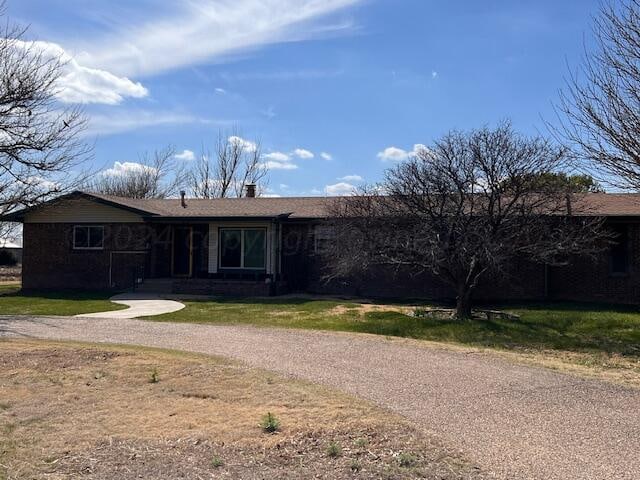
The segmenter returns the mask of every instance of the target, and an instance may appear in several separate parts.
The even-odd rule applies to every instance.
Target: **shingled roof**
[[[83,192],[78,191],[51,201],[53,202],[62,201],[67,198],[80,197],[86,198],[106,204],[127,209],[143,216],[155,219],[190,218],[198,220],[221,218],[230,219],[272,219],[277,218],[300,219],[322,219],[328,216],[331,199],[322,197],[236,198],[214,199],[186,199],[184,208],[180,199],[135,199]],[[579,215],[617,217],[640,217],[640,194],[606,193],[592,193],[579,195],[575,200],[575,213]],[[0,218],[6,221],[21,221],[30,209],[24,209]]]

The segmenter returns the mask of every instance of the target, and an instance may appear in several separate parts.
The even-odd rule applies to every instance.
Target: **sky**
[[[510,118],[515,129],[526,134],[546,133],[545,121],[555,121],[553,106],[569,72],[578,66],[585,47],[589,48],[591,16],[598,12],[598,0],[222,0],[8,0],[8,17],[28,28],[25,40],[37,41],[50,55],[62,55],[68,62],[60,87],[59,100],[66,104],[82,104],[90,121],[85,139],[94,145],[95,168],[124,169],[136,163],[144,152],[172,145],[178,153],[176,160],[188,164],[214,145],[219,132],[236,133],[244,139],[261,141],[265,164],[270,166],[268,194],[274,196],[329,195],[349,193],[356,185],[380,181],[385,169],[409,156],[417,144],[428,144],[450,130],[478,128]]]

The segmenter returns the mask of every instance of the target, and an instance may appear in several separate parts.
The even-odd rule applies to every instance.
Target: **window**
[[[335,229],[331,226],[317,225],[314,228],[314,249],[315,253],[320,255],[325,254],[330,252],[333,245],[334,245],[336,237]]]
[[[266,252],[266,229],[221,229],[220,234],[220,268],[263,270],[265,268]]]
[[[630,255],[629,254],[629,233],[627,225],[614,225],[612,229],[615,235],[610,251],[610,258],[611,272],[614,274],[625,274],[629,272]]]
[[[100,250],[104,248],[104,227],[100,226],[74,226],[73,235],[73,248],[77,250]]]

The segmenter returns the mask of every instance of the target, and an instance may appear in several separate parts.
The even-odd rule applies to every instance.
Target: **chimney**
[[[185,201],[186,193],[183,189],[183,191],[180,191],[181,202],[181,206],[184,208],[187,208],[186,199]]]
[[[246,185],[246,197],[249,198],[255,198],[256,196],[256,184],[252,183]]]

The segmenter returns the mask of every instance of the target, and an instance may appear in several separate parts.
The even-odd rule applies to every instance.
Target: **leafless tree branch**
[[[514,260],[520,258],[547,264],[565,263],[573,254],[594,255],[607,245],[607,235],[602,226],[603,220],[590,215],[587,207],[571,184],[560,182],[539,182],[540,174],[560,171],[567,161],[564,151],[542,138],[528,138],[514,133],[508,122],[495,129],[485,128],[467,133],[451,132],[409,160],[387,171],[385,181],[376,187],[363,189],[359,194],[334,201],[331,205],[336,241],[327,264],[327,279],[349,278],[376,265],[392,266],[404,274],[432,273],[453,287],[457,294],[457,312],[459,317],[470,317],[472,295],[480,280],[489,274],[506,275]]]

